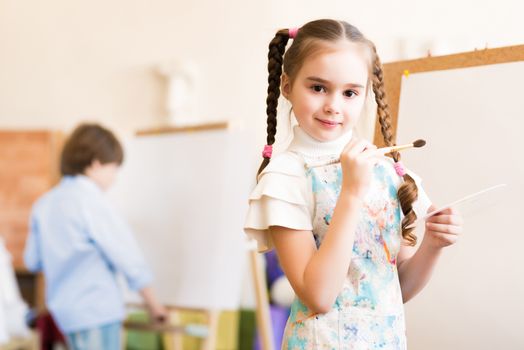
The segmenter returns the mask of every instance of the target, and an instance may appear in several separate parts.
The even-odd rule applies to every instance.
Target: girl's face
[[[345,44],[333,50],[325,50],[310,57],[306,58],[292,85],[287,75],[283,74],[282,87],[282,93],[291,103],[296,119],[303,130],[318,141],[329,141],[334,140],[351,130],[358,120],[365,102],[368,77],[368,65],[366,56],[361,48],[353,44]]]

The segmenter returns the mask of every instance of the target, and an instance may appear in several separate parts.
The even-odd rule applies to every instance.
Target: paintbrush
[[[419,140],[416,140],[412,143],[401,145],[391,146],[387,147],[379,148],[375,151],[378,155],[384,155],[397,151],[401,151],[412,148],[418,148],[423,147],[426,143],[426,141],[421,139],[417,139]],[[316,167],[329,165],[339,163],[341,159],[337,158],[321,164],[316,164],[308,167]]]

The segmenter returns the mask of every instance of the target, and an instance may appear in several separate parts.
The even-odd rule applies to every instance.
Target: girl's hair
[[[374,93],[377,106],[377,114],[385,144],[389,146],[394,145],[391,127],[391,119],[385,94],[382,65],[377,53],[375,45],[369,40],[355,27],[345,22],[327,19],[322,19],[309,22],[299,29],[287,51],[285,49],[290,37],[290,30],[286,29],[279,30],[269,44],[268,63],[268,95],[266,100],[267,108],[267,145],[273,145],[275,140],[277,121],[277,108],[280,89],[282,70],[289,78],[291,85],[307,57],[331,44],[331,47],[343,39],[359,45],[366,49],[369,56],[369,78]],[[417,187],[412,177],[407,174],[403,176],[404,180],[398,191],[398,196],[404,216],[402,223],[402,237],[411,245],[416,245],[417,238],[412,232],[414,228],[405,228],[417,219],[412,205],[418,196]],[[265,155],[258,172],[259,173],[266,167],[270,160],[270,156]],[[391,155],[396,163],[400,160],[400,155],[397,151]]]
[[[97,124],[80,124],[73,132],[66,142],[62,151],[61,157],[60,168],[62,175],[75,175],[84,173],[85,169],[91,165],[94,160],[98,160],[102,164],[110,163],[114,162],[121,165],[123,161],[124,155],[123,149],[119,141],[111,131]]]

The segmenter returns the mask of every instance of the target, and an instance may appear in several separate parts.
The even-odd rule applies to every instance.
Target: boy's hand
[[[163,305],[154,303],[156,304],[152,305],[147,305],[149,316],[153,323],[163,323],[167,322],[168,318],[168,312],[166,308]]]
[[[162,304],[158,302],[157,298],[152,288],[148,286],[141,289],[139,292],[141,295],[147,308],[150,318],[153,323],[162,323],[168,321],[168,313],[166,308]]]

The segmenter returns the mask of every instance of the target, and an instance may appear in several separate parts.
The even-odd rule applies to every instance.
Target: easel
[[[417,135],[428,140],[428,147],[423,152],[406,154],[405,159],[433,190],[432,200],[437,204],[468,192],[472,189],[502,182],[511,186],[510,194],[504,195],[503,203],[493,205],[489,211],[464,218],[466,224],[462,240],[454,247],[456,259],[445,258],[438,263],[440,272],[437,283],[431,282],[423,292],[424,297],[406,305],[406,320],[422,332],[412,332],[410,345],[422,349],[439,349],[455,347],[449,344],[460,344],[459,348],[523,348],[522,333],[515,320],[524,312],[523,304],[512,302],[522,296],[523,284],[516,283],[504,290],[504,297],[491,309],[468,308],[468,305],[478,305],[491,298],[506,281],[505,277],[520,274],[511,268],[524,265],[520,251],[522,237],[516,227],[520,221],[523,188],[521,177],[523,166],[519,142],[523,127],[520,88],[524,62],[524,45],[488,49],[388,63],[384,65],[384,81],[392,118],[392,128],[402,141]],[[480,251],[489,251],[498,232],[504,232],[504,260],[494,266],[488,263],[477,275],[471,263]],[[493,332],[492,323],[479,322],[477,327],[469,327],[474,319],[491,320],[505,319],[504,326]],[[438,326],[443,337],[423,332]],[[382,137],[377,126],[375,138],[377,145],[382,145]],[[449,286],[454,286],[459,292],[445,297]],[[462,286],[458,283],[466,274],[469,280]],[[481,150],[477,159],[474,155],[477,149]],[[488,166],[496,170],[489,174]],[[436,304],[441,305],[434,314]],[[453,333],[457,329],[464,329],[459,333]],[[490,334],[479,338],[479,334]]]
[[[184,335],[188,336],[192,336],[203,339],[202,349],[215,349],[216,345],[216,334],[218,327],[218,318],[219,310],[197,310],[189,308],[185,308],[173,306],[169,308],[172,312],[168,325],[160,325],[131,322],[126,322],[124,326],[126,330],[149,331],[156,331],[164,334],[164,341],[168,349],[182,349],[182,339]],[[256,298],[256,315],[258,332],[261,340],[262,349],[267,350],[274,350],[273,337],[269,311],[269,305],[266,285],[264,275],[259,261],[260,257],[256,251],[256,244],[254,241],[246,244],[249,257],[250,269],[252,276],[252,281],[255,288]],[[149,136],[215,130],[228,128],[228,122],[213,123],[182,127],[164,127],[153,129],[141,130],[136,133],[137,136]],[[206,324],[193,325],[181,325],[181,318],[180,314],[185,311],[196,311],[206,314]],[[194,333],[195,329],[198,330],[197,334]]]
[[[218,328],[218,322],[219,312],[215,310],[195,309],[172,306],[168,306],[169,316],[169,320],[167,324],[155,324],[127,321],[123,324],[126,331],[134,330],[137,331],[150,331],[163,333],[163,343],[165,348],[171,350],[176,350],[183,349],[183,335],[203,339],[200,350],[214,350],[216,347],[216,336]],[[268,297],[265,285],[265,280],[261,272],[261,268],[259,260],[259,255],[256,250],[256,241],[250,241],[247,245],[253,282],[255,289],[257,306],[256,311],[257,327],[260,337],[262,349],[267,350],[274,350],[273,335],[269,311],[269,304]],[[207,321],[203,324],[191,324],[181,325],[181,312],[196,312],[203,313]],[[131,305],[137,307],[144,307],[140,305]]]
[[[428,57],[416,59],[387,63],[383,65],[385,91],[387,97],[392,120],[393,139],[395,140],[396,136],[400,99],[402,77],[414,73],[438,71],[453,69],[457,69],[503,63],[515,62],[524,60],[524,45],[488,49],[487,44],[485,49],[442,56],[434,56],[428,55]],[[377,146],[381,147],[385,145],[381,134],[378,118],[375,125],[375,131],[374,140]]]
[[[167,306],[169,314],[169,321],[165,324],[155,324],[132,321],[128,321],[124,322],[124,327],[125,331],[139,331],[158,332],[162,333],[162,340],[165,349],[172,350],[179,350],[183,349],[183,336],[190,336],[195,338],[202,339],[200,350],[214,350],[216,347],[216,337],[218,326],[218,311],[212,310],[197,309],[172,306]],[[193,312],[202,313],[205,317],[205,323],[199,324],[181,324],[181,312]],[[125,349],[126,334],[124,332],[124,347]],[[131,305],[141,309],[142,305]]]

